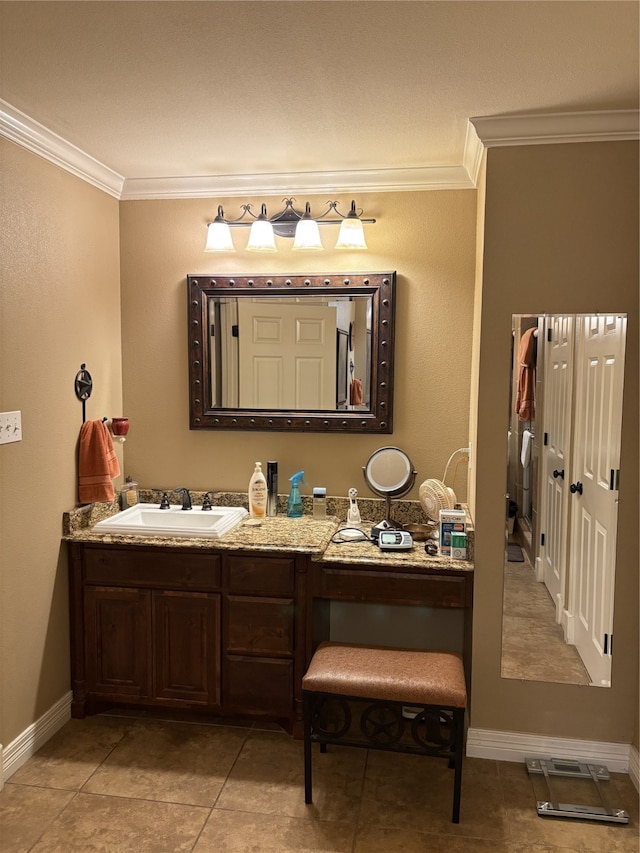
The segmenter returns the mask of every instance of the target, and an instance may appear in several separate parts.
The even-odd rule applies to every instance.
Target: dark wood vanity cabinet
[[[473,571],[424,562],[424,558],[397,564],[393,557],[375,552],[373,561],[352,563],[314,561],[309,555],[284,551],[238,550],[150,545],[124,545],[69,541],[73,715],[78,718],[107,706],[169,707],[227,716],[238,715],[273,720],[293,734],[302,734],[301,681],[317,643],[330,637],[330,602],[335,601],[402,604],[465,610],[463,643],[466,671],[470,678]]]
[[[296,665],[296,575],[306,564],[306,559],[258,554],[222,555],[213,551],[145,546],[115,546],[70,542],[69,547],[73,694],[72,715],[79,717],[108,705],[160,706],[267,717],[293,729]]]

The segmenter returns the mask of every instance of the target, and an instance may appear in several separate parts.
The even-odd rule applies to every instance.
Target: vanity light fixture
[[[341,225],[335,248],[345,250],[367,250],[362,223],[375,223],[376,219],[363,219],[353,200],[349,211],[345,216],[338,209],[338,201],[329,201],[325,212],[318,216],[312,217],[310,203],[306,201],[304,213],[293,207],[294,198],[284,198],[284,208],[272,217],[268,217],[266,205],[262,203],[260,214],[256,215],[249,204],[242,204],[242,214],[237,219],[225,219],[222,205],[218,206],[217,217],[207,225],[207,237],[204,251],[212,253],[235,253],[230,227],[242,226],[251,228],[246,250],[253,252],[277,252],[274,234],[283,237],[294,238],[293,251],[318,251],[324,248],[320,236],[319,225]],[[338,218],[327,218],[333,213]]]

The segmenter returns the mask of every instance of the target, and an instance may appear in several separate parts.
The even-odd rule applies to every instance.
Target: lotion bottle
[[[256,518],[263,518],[266,516],[267,496],[267,486],[266,479],[262,471],[262,466],[260,462],[256,462],[254,471],[250,481],[248,495],[250,516]]]

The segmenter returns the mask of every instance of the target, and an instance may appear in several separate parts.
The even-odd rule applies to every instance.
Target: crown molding
[[[367,192],[404,192],[432,190],[470,189],[475,188],[464,166],[377,169],[333,172],[320,172],[257,174],[155,178],[133,178],[125,180],[121,200],[132,200],[207,197],[230,197],[249,194],[267,196],[289,193],[311,194],[321,192],[346,193],[354,191]]]
[[[97,160],[4,101],[0,99],[0,134],[33,153],[115,197],[120,199],[124,178]]]
[[[640,136],[640,112],[636,110],[584,112],[478,116],[468,119],[484,148],[543,144],[638,140]]]
[[[280,195],[285,191],[289,193],[409,192],[474,189],[486,147],[581,142],[638,140],[640,136],[640,114],[638,110],[536,114],[479,116],[468,119],[462,165],[358,170],[334,172],[318,172],[150,178],[125,178],[0,98],[0,134],[21,146],[120,200],[134,200],[225,197],[241,195]]]
[[[480,170],[485,152],[485,147],[480,139],[474,126],[470,121],[468,121],[463,156],[463,165],[474,187],[477,186]]]

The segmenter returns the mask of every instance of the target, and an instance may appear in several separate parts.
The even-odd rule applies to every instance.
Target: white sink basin
[[[209,511],[203,511],[199,505],[190,510],[182,510],[181,506],[172,506],[168,509],[160,510],[157,504],[148,504],[140,503],[99,522],[91,529],[98,533],[117,533],[129,535],[136,534],[148,536],[191,537],[216,539],[227,533],[248,516],[247,510],[241,507],[225,507],[215,506]]]

